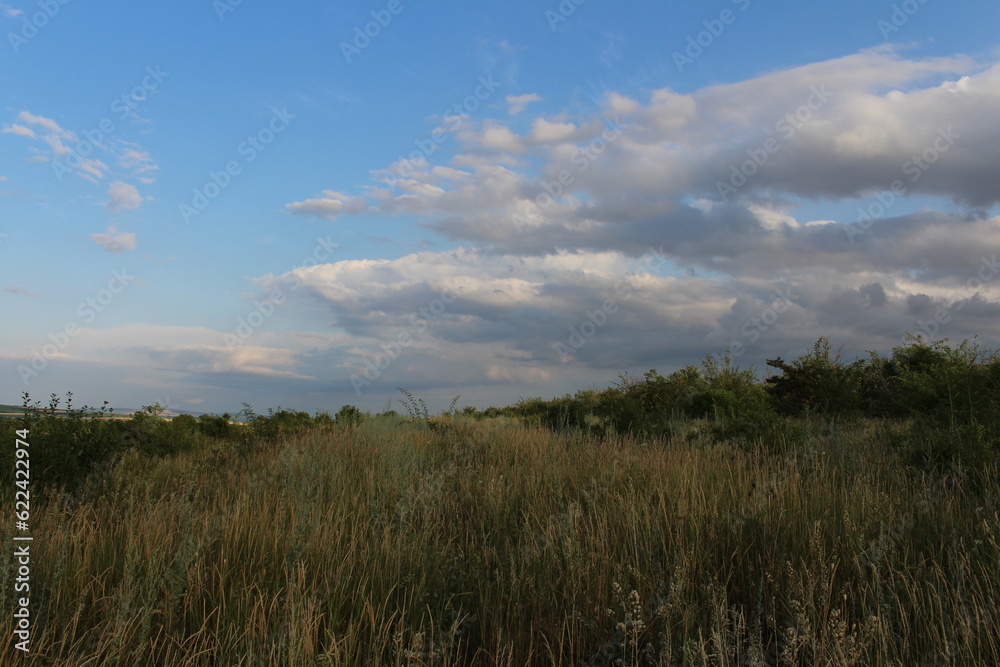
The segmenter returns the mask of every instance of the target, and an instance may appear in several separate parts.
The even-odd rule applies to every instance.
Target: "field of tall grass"
[[[795,417],[785,434],[730,440],[711,418],[676,417],[658,434],[548,428],[511,417],[412,419],[393,414],[312,426],[257,440],[204,437],[196,447],[153,455],[131,447],[69,491],[49,493],[32,504],[32,665],[1000,665],[1000,506],[995,459],[977,469],[913,467],[897,445],[913,426],[895,419]],[[0,637],[13,637],[13,566],[0,573]],[[10,546],[14,526],[5,520],[0,537]],[[13,516],[12,499],[4,489],[2,512]]]

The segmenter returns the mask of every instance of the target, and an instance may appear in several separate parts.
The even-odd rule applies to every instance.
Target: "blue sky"
[[[158,401],[186,411],[235,411],[242,403],[334,411],[344,403],[380,410],[402,385],[441,409],[458,393],[463,405],[507,405],[521,396],[549,396],[612,381],[620,371],[669,370],[730,349],[745,366],[802,352],[823,334],[852,354],[891,349],[909,331],[996,344],[1000,337],[993,257],[1000,234],[997,211],[1000,6],[990,2],[670,3],[387,2],[282,6],[222,0],[156,4],[3,1],[0,5],[0,271],[2,403],[72,391],[83,401],[133,407]]]

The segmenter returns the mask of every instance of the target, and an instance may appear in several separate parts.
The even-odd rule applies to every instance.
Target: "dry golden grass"
[[[596,439],[497,421],[426,426],[374,419],[352,429],[313,432],[247,453],[228,443],[169,459],[143,459],[130,454],[87,496],[54,500],[33,508],[32,659],[38,665],[675,665],[893,665],[1000,664],[1000,511],[995,484],[974,495],[962,478],[923,477],[902,468],[884,446],[883,426],[872,422],[830,433],[823,430],[796,447],[742,448],[709,442],[691,422],[672,440]],[[13,584],[9,567],[0,582],[0,635],[12,637]]]

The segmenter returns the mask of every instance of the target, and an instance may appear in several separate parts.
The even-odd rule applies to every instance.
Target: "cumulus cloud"
[[[413,217],[462,247],[452,251],[411,255],[394,260],[355,260],[298,270],[293,277],[307,289],[296,295],[324,305],[334,326],[354,342],[339,350],[335,366],[355,375],[413,326],[411,317],[447,292],[456,298],[413,339],[405,361],[385,372],[435,382],[553,383],[579,369],[614,369],[670,366],[712,351],[737,350],[744,362],[800,353],[823,334],[859,353],[900,344],[908,332],[1000,340],[996,247],[1000,246],[999,179],[1000,64],[980,64],[966,57],[906,59],[890,46],[684,93],[660,86],[637,98],[607,92],[593,113],[518,119],[517,125],[490,119],[465,124],[457,134],[459,149],[449,161],[416,163],[388,189],[380,172],[366,194],[370,211]],[[350,195],[287,205],[340,213]],[[814,219],[803,213],[816,202],[835,202],[841,214]],[[662,257],[657,269],[631,280],[635,265]],[[570,339],[590,320],[595,331],[578,347]],[[511,116],[523,112],[527,99],[508,98]]]
[[[653,330],[693,331],[699,338],[714,322],[713,315],[729,306],[717,281],[667,275],[672,265],[663,257],[651,255],[639,262],[620,253],[563,253],[540,257],[490,255],[469,248],[440,253],[417,253],[394,260],[351,260],[301,269],[262,281],[265,289],[292,279],[304,289],[299,291],[327,305],[334,325],[356,339],[353,362],[360,369],[366,356],[377,354],[381,345],[408,333],[421,353],[446,359],[464,349],[471,368],[478,368],[482,376],[500,380],[549,377],[549,366],[562,366],[555,344],[568,338],[571,327],[580,325],[594,309],[601,310],[609,298],[620,306],[602,327],[602,343],[581,350],[578,357],[608,368],[633,363],[656,345],[650,339],[645,346],[627,342],[637,321],[646,321]],[[490,367],[510,363],[512,373],[502,376]]]
[[[143,200],[137,189],[133,185],[120,181],[114,181],[109,185],[108,194],[109,200],[106,206],[113,211],[118,212],[136,209],[141,206]]]
[[[108,227],[104,233],[99,233],[91,234],[91,238],[94,242],[105,250],[112,253],[120,253],[135,249],[136,245],[136,237],[134,233],[118,233],[116,225],[113,225]]]
[[[571,123],[565,122],[555,122],[549,121],[544,118],[537,118],[534,123],[531,137],[534,142],[541,143],[548,143],[565,141],[573,137],[576,133],[578,128]]]
[[[798,230],[812,221],[796,222],[789,203],[795,199],[859,200],[896,187],[895,204],[883,216],[897,218],[909,213],[907,202],[919,196],[945,197],[961,208],[986,209],[997,203],[1000,166],[991,147],[1000,143],[1000,127],[992,120],[1000,110],[1000,66],[978,67],[962,57],[907,61],[887,48],[714,87],[683,95],[667,89],[654,90],[645,101],[632,101],[610,93],[594,119],[536,118],[526,136],[490,119],[460,132],[463,151],[451,161],[470,176],[460,181],[445,179],[434,164],[412,170],[402,192],[380,191],[379,211],[429,217],[428,226],[458,241],[489,245],[499,252],[546,253],[559,249],[613,249],[640,253],[654,239],[667,239],[686,260],[718,267],[718,257],[747,255],[748,243],[775,244],[774,235],[786,234],[795,244],[845,233],[844,229]],[[489,157],[490,152],[535,154],[537,169]]]
[[[261,286],[268,289],[291,279],[304,288],[289,298],[311,300],[327,309],[330,326],[344,332],[349,344],[340,346],[329,363],[343,384],[365,377],[365,369],[386,367],[372,379],[383,389],[405,382],[427,382],[431,386],[514,382],[542,387],[568,377],[593,378],[595,371],[612,378],[620,369],[673,368],[709,352],[735,351],[739,362],[761,364],[765,358],[798,356],[823,334],[859,353],[901,344],[907,332],[919,332],[941,313],[947,313],[948,332],[960,338],[978,333],[988,338],[1000,336],[1000,305],[995,301],[996,285],[971,280],[991,266],[996,277],[996,256],[990,255],[958,277],[938,275],[929,267],[924,274],[870,269],[847,274],[822,264],[810,271],[745,276],[703,275],[680,266],[657,252],[638,258],[615,252],[580,252],[531,257],[493,254],[468,248],[445,252],[412,254],[395,260],[351,260],[296,270],[287,275],[262,278]]]

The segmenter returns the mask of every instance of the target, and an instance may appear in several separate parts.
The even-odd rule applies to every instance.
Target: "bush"
[[[768,360],[766,365],[779,369],[783,374],[767,378],[768,393],[772,407],[781,414],[788,415],[818,414],[829,415],[843,415],[858,411],[861,401],[861,364],[844,365],[841,360],[841,353],[832,356],[829,341],[822,336],[815,344],[812,353],[802,356],[789,364],[780,359]]]
[[[897,415],[919,417],[939,426],[952,428],[973,423],[985,424],[995,428],[997,424],[997,409],[1000,405],[1000,362],[995,352],[986,352],[975,342],[965,341],[957,347],[947,346],[947,339],[927,344],[920,337],[910,340],[907,346],[893,350],[893,362],[898,371],[898,381],[894,392]]]
[[[338,425],[351,426],[355,426],[359,424],[363,421],[365,415],[356,407],[352,405],[345,405],[335,414],[335,420]]]
[[[217,415],[203,414],[198,417],[199,430],[205,435],[212,438],[225,438],[232,435],[233,431],[231,422],[231,416],[228,412],[221,415]]]
[[[126,419],[115,418],[107,403],[100,409],[87,407],[73,408],[72,392],[68,392],[64,409],[60,407],[62,401],[53,393],[47,407],[31,402],[28,394],[23,395],[24,417],[20,420],[4,420],[1,431],[12,440],[16,429],[28,429],[31,452],[31,482],[42,494],[44,489],[59,488],[72,492],[92,473],[105,468],[123,452],[131,448],[145,455],[159,456],[191,449],[200,439],[191,429],[191,421],[182,420],[176,425],[160,417],[161,406],[148,406]],[[12,475],[12,465],[2,462],[4,480]],[[4,447],[4,458],[11,458],[13,452]]]

